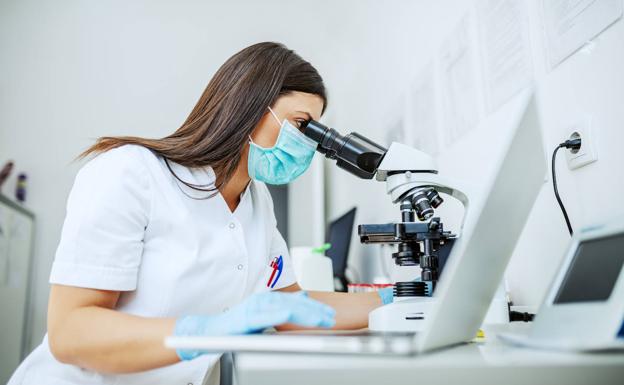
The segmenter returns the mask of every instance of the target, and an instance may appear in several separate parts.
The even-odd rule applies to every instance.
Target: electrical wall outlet
[[[581,139],[581,147],[577,150],[564,149],[569,169],[573,170],[594,162],[597,160],[597,155],[595,149],[593,131],[591,125],[591,116],[586,116],[570,126],[568,129],[569,135],[568,139]]]

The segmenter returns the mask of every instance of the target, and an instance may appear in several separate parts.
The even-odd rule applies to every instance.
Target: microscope
[[[436,299],[431,297],[457,235],[445,230],[440,218],[434,216],[434,210],[443,204],[442,193],[459,200],[468,210],[468,198],[464,192],[439,175],[432,157],[425,153],[403,144],[394,142],[387,149],[355,132],[343,136],[333,129],[311,119],[304,127],[304,134],[317,143],[317,151],[336,161],[337,166],[360,178],[377,180],[386,183],[386,189],[393,203],[399,205],[401,218],[400,222],[380,224],[363,224],[358,226],[360,241],[366,244],[380,243],[397,245],[397,251],[391,255],[397,266],[421,266],[421,276],[412,281],[394,283],[394,302],[380,307],[369,313],[369,329],[382,332],[417,331],[422,329],[428,311]]]

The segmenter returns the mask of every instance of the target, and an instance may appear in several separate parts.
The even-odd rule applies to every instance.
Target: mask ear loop
[[[281,128],[282,123],[280,123],[279,119],[269,105],[268,107],[267,107],[280,126],[280,130]],[[249,141],[249,143],[253,143],[255,144],[252,139],[250,135],[248,135]]]
[[[267,107],[280,126],[281,128],[282,123],[274,112],[271,108],[270,106],[268,107]]]

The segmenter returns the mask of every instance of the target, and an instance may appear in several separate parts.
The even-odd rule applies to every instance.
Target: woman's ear
[[[273,147],[276,142],[277,138],[279,134],[279,127],[271,113],[267,109],[267,113],[265,113],[250,135],[254,143],[259,146],[264,148],[268,148]]]

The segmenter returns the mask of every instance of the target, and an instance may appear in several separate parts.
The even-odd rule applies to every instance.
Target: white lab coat
[[[270,262],[275,257],[282,255],[285,265],[274,290],[296,283],[286,244],[277,229],[271,197],[264,183],[252,181],[242,195],[237,208],[233,214],[220,194],[205,200],[192,199],[188,196],[201,197],[207,195],[182,185],[173,177],[162,158],[141,146],[127,145],[99,155],[89,162],[79,171],[68,200],[66,217],[50,277],[50,283],[89,288],[122,291],[116,310],[146,317],[178,317],[190,314],[214,314],[225,311],[253,293],[268,290],[267,284],[272,272]],[[139,373],[116,375],[102,374],[56,361],[50,352],[46,335],[42,343],[23,362],[9,381],[9,385],[128,384],[201,384],[205,375],[218,360],[219,355],[205,355],[193,360]],[[181,179],[197,185],[204,185],[214,181],[214,172],[209,168],[192,170],[170,162],[171,167]]]

